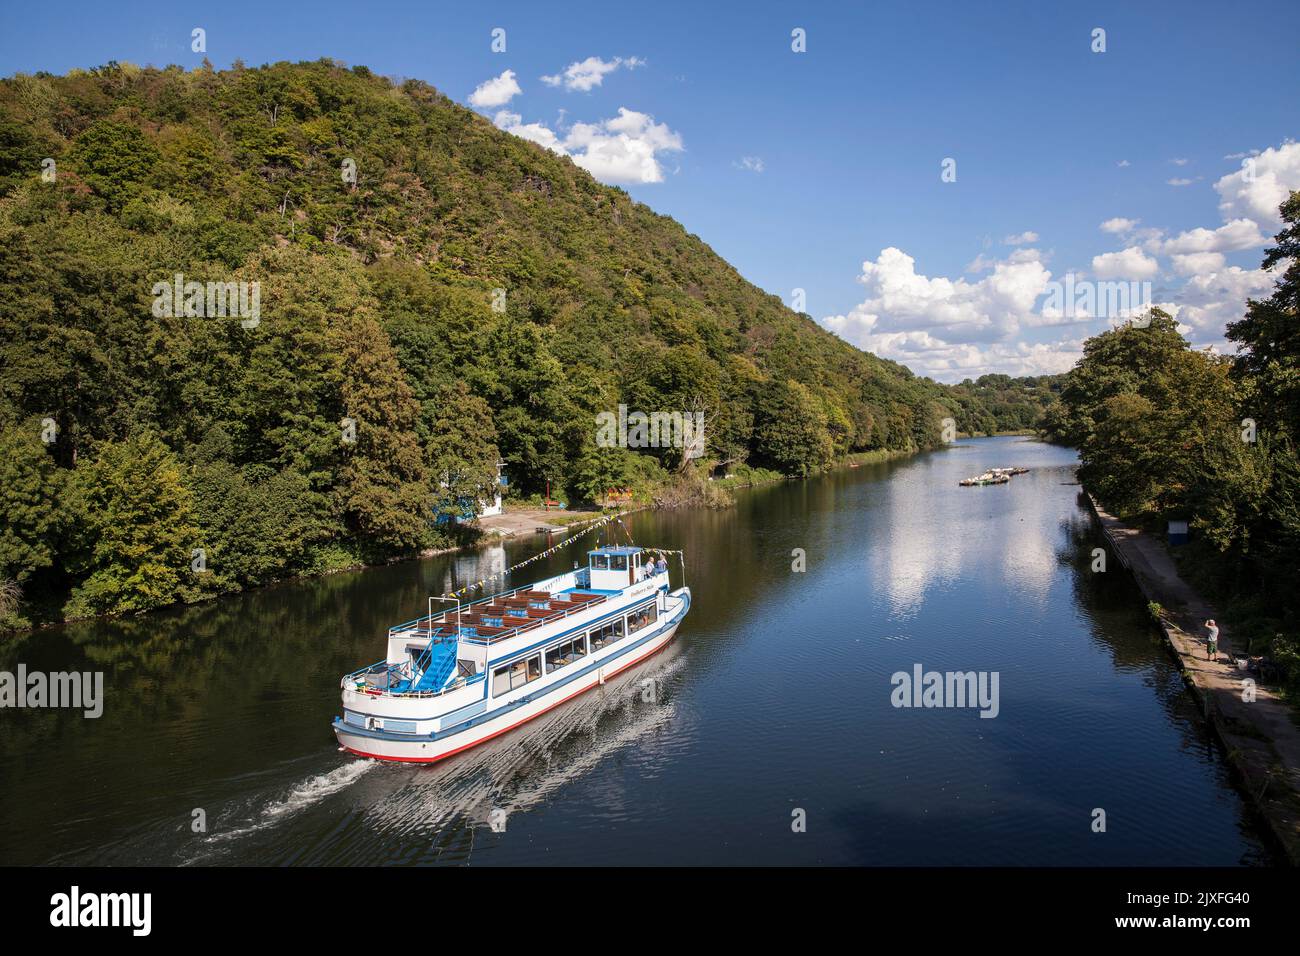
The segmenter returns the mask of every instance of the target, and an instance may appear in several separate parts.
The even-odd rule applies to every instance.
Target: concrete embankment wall
[[[1160,623],[1167,646],[1177,661],[1187,686],[1221,745],[1241,787],[1253,805],[1285,858],[1293,865],[1300,865],[1300,733],[1292,707],[1267,688],[1255,685],[1250,674],[1238,668],[1232,656],[1238,650],[1213,607],[1181,578],[1173,559],[1157,536],[1128,526],[1101,509],[1090,494],[1084,493],[1115,558],[1130,572],[1147,600],[1159,603],[1165,612]],[[1203,621],[1212,618],[1219,622],[1222,630],[1217,660],[1208,660]],[[1188,837],[1195,839],[1194,823]]]

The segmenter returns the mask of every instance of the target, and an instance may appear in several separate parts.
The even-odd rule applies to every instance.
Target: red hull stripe
[[[358,756],[374,759],[398,762],[412,762],[431,763],[446,759],[466,750],[482,744],[500,735],[508,732],[591,690],[600,685],[600,681],[597,682],[562,699],[535,714],[509,726],[443,754],[431,757],[397,757],[368,753],[343,745],[345,750]],[[664,644],[642,656],[631,661],[606,676],[606,681],[661,651],[673,642],[671,636]]]

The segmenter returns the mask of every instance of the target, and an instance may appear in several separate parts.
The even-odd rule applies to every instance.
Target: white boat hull
[[[386,760],[422,763],[432,763],[455,755],[510,731],[580,695],[652,656],[669,644],[675,635],[680,621],[680,616],[655,634],[624,654],[615,657],[550,693],[504,711],[499,715],[447,735],[400,737],[394,735],[359,732],[344,722],[336,720],[333,727],[342,748],[358,756]]]

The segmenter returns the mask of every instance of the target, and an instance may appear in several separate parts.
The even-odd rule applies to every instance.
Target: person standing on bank
[[[1219,628],[1213,619],[1206,620],[1206,627],[1208,632],[1207,645],[1207,658],[1210,660],[1215,660],[1217,655],[1217,648],[1219,632]]]

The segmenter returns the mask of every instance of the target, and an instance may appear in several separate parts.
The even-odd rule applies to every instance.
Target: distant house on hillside
[[[496,464],[496,483],[489,489],[482,489],[482,496],[473,501],[467,497],[459,498],[457,504],[461,512],[454,516],[457,523],[464,523],[483,517],[502,514],[503,510],[502,490],[508,486],[508,479],[503,470],[505,462],[500,460]],[[439,485],[443,488],[450,488],[450,476],[445,474]],[[444,513],[437,518],[437,524],[446,524],[451,516]]]

